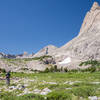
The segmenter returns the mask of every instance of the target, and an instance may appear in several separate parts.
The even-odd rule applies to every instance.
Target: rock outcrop
[[[0,53],[0,58],[4,58],[5,54],[4,53]]]
[[[53,45],[49,45],[45,47],[35,54],[34,57],[38,57],[46,55],[49,55],[57,49],[58,48]]]
[[[26,52],[25,52],[22,54],[16,55],[16,58],[22,59],[25,58],[33,58],[34,54],[35,53],[29,54]]]

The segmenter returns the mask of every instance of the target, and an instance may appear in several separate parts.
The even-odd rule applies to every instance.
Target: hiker
[[[9,70],[6,74],[6,83],[8,87],[10,84],[10,72]]]

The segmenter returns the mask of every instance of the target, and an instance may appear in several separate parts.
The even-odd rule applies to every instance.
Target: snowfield
[[[71,62],[71,58],[69,57],[68,57],[61,62],[58,63],[60,64],[67,64]]]

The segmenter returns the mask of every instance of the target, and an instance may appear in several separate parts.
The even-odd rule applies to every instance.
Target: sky
[[[82,23],[87,11],[89,11],[94,1],[95,0],[0,0],[0,52],[8,53],[13,54],[19,54],[24,52],[25,51],[29,52],[27,53],[32,53],[32,52],[36,53],[37,52],[42,48],[50,44],[60,47],[67,43],[67,42],[71,40],[78,35]],[[100,4],[100,0],[96,0],[99,4]]]

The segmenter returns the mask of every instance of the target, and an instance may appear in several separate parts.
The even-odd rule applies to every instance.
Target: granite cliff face
[[[55,58],[58,65],[63,66],[69,66],[69,68],[77,68],[80,62],[86,60],[93,59],[100,60],[100,7],[98,3],[96,2],[95,1],[92,7],[89,12],[88,11],[84,20],[78,36],[76,37],[72,40],[57,50],[53,53],[52,54]]]

